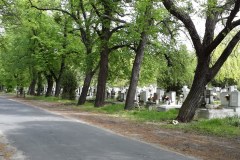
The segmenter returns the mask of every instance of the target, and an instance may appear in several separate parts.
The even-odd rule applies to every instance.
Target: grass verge
[[[185,124],[181,124],[174,126],[170,126],[174,128],[179,128],[185,130],[183,131],[188,131],[195,132],[201,134],[208,135],[212,135],[222,137],[232,138],[240,136],[240,118],[238,117],[226,117],[228,118],[218,119],[211,119],[209,120],[205,119],[201,119],[197,121],[194,121],[190,123]]]

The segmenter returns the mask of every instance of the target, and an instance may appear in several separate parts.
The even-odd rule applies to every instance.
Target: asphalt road
[[[188,157],[169,151],[155,147],[151,145],[147,144],[114,134],[109,131],[102,129],[70,119],[59,116],[43,110],[14,101],[10,99],[5,99],[4,97],[0,97],[0,129],[7,138],[11,145],[12,145],[22,152],[27,159],[34,160],[187,160],[192,158]]]

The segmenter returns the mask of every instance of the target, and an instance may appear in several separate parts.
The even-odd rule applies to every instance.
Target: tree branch
[[[48,11],[49,10],[54,11],[58,11],[66,14],[73,18],[75,21],[78,21],[77,17],[73,14],[72,14],[69,12],[65,10],[58,8],[41,8],[34,5],[33,4],[31,0],[29,0],[29,1],[31,5],[31,7],[38,9],[36,10]]]
[[[240,30],[232,39],[227,46],[221,55],[216,62],[210,69],[210,74],[208,74],[212,77],[213,77],[217,74],[219,70],[227,59],[235,47],[238,43],[240,39]]]
[[[128,44],[122,44],[114,46],[110,48],[109,47],[110,52],[116,50],[120,48],[127,47],[130,45]]]
[[[240,5],[240,0],[236,0],[235,3],[235,5],[232,11],[231,11],[229,16],[227,20],[226,26],[232,25],[231,24],[233,20],[236,16],[236,15],[239,11]]]
[[[83,0],[80,0],[79,3],[80,9],[81,7],[83,17],[86,22],[87,18],[87,17],[85,9],[83,4]]]
[[[213,41],[214,37],[214,33],[218,19],[219,12],[215,11],[216,10],[215,8],[217,4],[215,2],[214,6],[211,5],[214,5],[212,4],[213,3],[208,1],[207,13],[207,16],[205,24],[205,32],[203,40],[203,47],[206,47],[207,46]],[[209,53],[204,53],[207,54]],[[210,4],[208,3],[212,3]]]
[[[92,28],[94,29],[99,37],[101,37],[102,33],[100,31],[97,27],[98,26],[93,26]]]
[[[121,29],[127,27],[125,25],[121,25],[119,26],[118,26],[112,29],[110,33],[110,36],[113,36],[111,35]]]
[[[177,8],[174,4],[172,0],[163,0],[163,3],[165,7],[167,10],[181,21],[182,21],[189,33],[193,43],[196,50],[196,52],[197,56],[201,56],[199,54],[201,53],[202,47],[201,41],[194,24],[192,20],[188,14],[187,14],[179,8]]]
[[[226,36],[227,34],[231,32],[234,28],[240,25],[240,19],[238,20],[237,20],[233,22],[232,23],[230,26],[226,26],[217,36],[213,41],[207,48],[207,51],[210,55],[211,53],[222,41]]]
[[[49,69],[49,70],[51,74],[55,80],[56,82],[57,78],[57,77],[52,69]]]
[[[207,50],[208,54],[212,54],[211,53],[222,41],[226,36],[229,33],[236,27],[240,25],[240,19],[239,19],[235,21],[233,21],[239,11],[240,7],[240,0],[235,0],[235,4],[233,9],[231,11],[227,19],[227,22],[225,27],[217,36],[213,41],[208,47]]]
[[[93,70],[91,73],[94,74],[95,74],[95,73],[100,66],[100,63],[98,63],[98,64]]]
[[[95,12],[100,19],[101,15],[101,14],[98,10],[96,6],[92,3],[91,4],[91,5],[93,8]]]
[[[103,17],[107,18],[112,21],[117,22],[124,23],[128,23],[126,21],[113,17],[112,17],[108,15],[103,15]]]

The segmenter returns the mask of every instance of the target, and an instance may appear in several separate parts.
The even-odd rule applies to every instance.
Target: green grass
[[[109,105],[102,107],[101,107],[97,109],[105,113],[110,114],[115,114],[120,112],[121,113],[124,109],[124,105],[120,104],[112,104],[114,105]]]
[[[177,110],[170,110],[166,112],[148,111],[150,110],[144,109],[136,109],[128,111],[124,110],[124,104],[119,104],[105,105],[107,106],[97,108],[93,107],[93,104],[88,103],[85,105],[81,106],[81,110],[88,111],[96,112],[101,113],[112,114],[116,115],[120,117],[125,117],[136,120],[141,121],[158,122],[162,121],[171,120],[175,118],[177,116],[178,112]]]
[[[58,97],[51,96],[47,97],[43,96],[32,96],[28,95],[27,94],[26,99],[31,100],[39,100],[49,102],[55,102],[70,103],[77,103],[77,101],[75,100],[68,100],[62,99]]]
[[[188,131],[195,132],[201,134],[208,135],[212,135],[222,137],[229,137],[227,138],[239,137],[240,135],[240,118],[236,117],[227,117],[229,118],[218,119],[214,119],[206,120],[208,119],[203,119],[196,121],[192,121],[191,123],[175,125],[169,125],[165,127],[168,127],[177,129],[181,129],[188,132]]]
[[[84,105],[80,106],[80,109],[84,111],[89,111],[101,113],[111,114],[115,114],[124,110],[124,106],[120,104],[111,105],[107,105],[103,107],[94,107],[94,104],[89,102],[86,102]]]
[[[129,111],[125,111],[125,113],[122,113],[126,115],[126,117],[131,117],[129,118],[137,120],[141,121],[154,122],[159,122],[164,121],[171,120],[175,119],[178,113],[178,111],[174,109],[170,110],[166,112],[159,112],[152,110],[154,111],[150,111],[146,109],[142,109],[144,110],[137,110]]]

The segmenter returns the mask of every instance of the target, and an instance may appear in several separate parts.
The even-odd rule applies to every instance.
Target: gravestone
[[[214,87],[213,90],[213,92],[220,92],[221,90],[221,88],[219,87]]]
[[[205,100],[206,104],[212,104],[214,100],[213,97],[213,90],[212,89],[208,89],[207,91],[206,89],[206,95]]]
[[[229,106],[229,100],[227,98],[229,94],[227,93],[229,92],[222,92],[221,91],[220,96],[221,105],[225,107]]]
[[[121,99],[121,93],[120,89],[117,93],[117,100],[120,101]]]
[[[149,92],[147,91],[142,91],[140,94],[140,100],[144,102],[144,103],[148,101],[149,96]]]
[[[189,93],[190,89],[189,90],[188,86],[183,86],[182,90],[183,94],[183,102],[185,100]]]
[[[156,92],[157,96],[157,100],[159,100],[161,102],[164,100],[162,99],[164,95],[164,90],[160,88],[157,88]]]
[[[236,88],[235,86],[229,86],[229,92],[233,92],[237,89]]]
[[[205,118],[209,119],[216,118],[222,118],[236,116],[240,116],[240,92],[235,89],[237,88],[233,87],[231,87],[225,92],[221,92],[220,95],[221,106],[223,106],[223,108],[216,108],[218,109],[212,108],[202,108],[197,111],[196,117],[199,118]],[[209,97],[209,101],[211,98],[212,97]],[[211,96],[211,91],[210,94]],[[233,92],[230,92],[231,91]]]
[[[124,101],[125,93],[121,93],[120,96],[120,101]]]
[[[176,104],[176,92],[174,91],[170,91],[170,96],[171,104]]]
[[[230,97],[230,107],[240,107],[240,92],[235,90],[236,91],[231,92]]]
[[[89,89],[89,96],[92,97],[93,95],[93,88],[91,86]]]
[[[227,88],[223,88],[222,90],[221,88],[221,92],[228,92],[228,89]]]
[[[113,89],[115,88],[112,88],[111,93],[111,99],[114,99],[116,94],[115,90]]]
[[[183,94],[179,95],[179,100],[177,102],[178,105],[181,105],[183,102],[183,95],[181,95]]]
[[[220,100],[220,94],[221,88],[219,87],[214,87],[213,90],[214,99],[216,100]]]
[[[169,97],[170,104],[176,104],[176,92],[175,91],[171,91],[169,92],[165,95]]]

